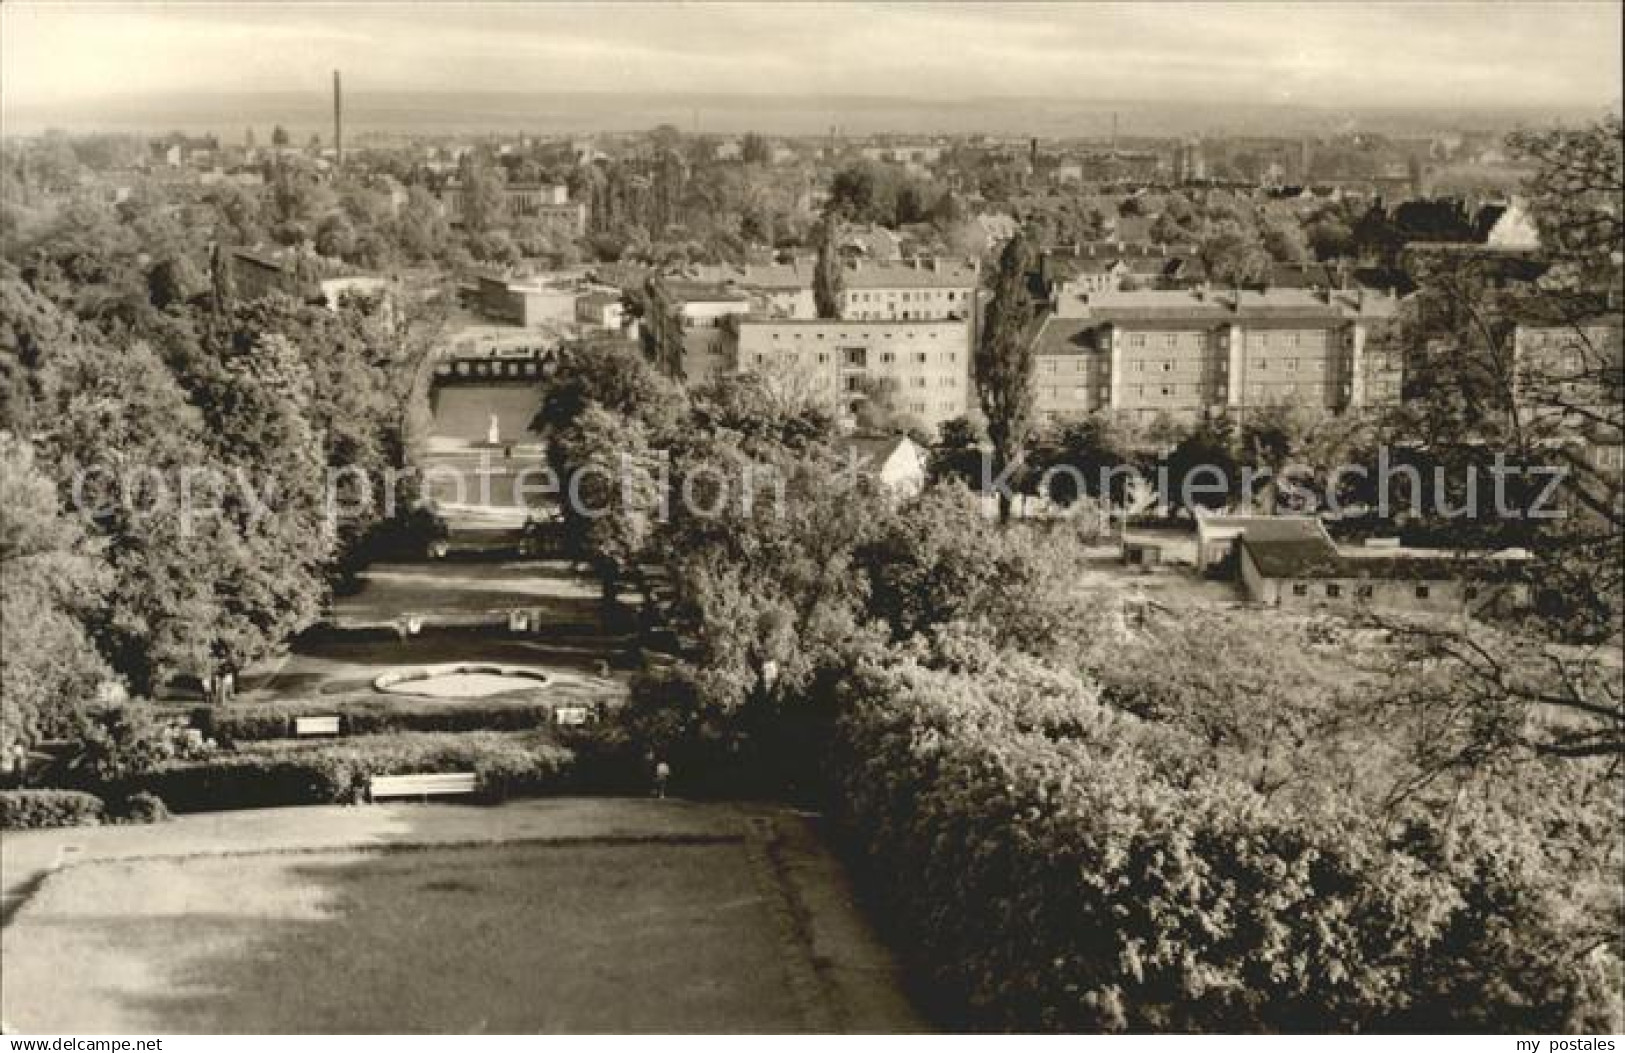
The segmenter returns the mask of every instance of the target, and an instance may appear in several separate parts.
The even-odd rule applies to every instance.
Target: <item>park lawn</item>
[[[804,990],[796,986],[775,889],[739,839],[702,842],[568,843],[114,860],[68,869],[49,879],[4,932],[3,1020],[13,1032],[141,1033],[235,1033],[797,1031],[815,1025]]]
[[[492,562],[377,563],[361,573],[362,588],[356,593],[335,599],[332,618],[339,625],[376,625],[393,621],[407,614],[428,615],[495,614],[517,609],[539,610],[548,624],[591,625],[597,622],[600,587],[559,561],[520,560]]]

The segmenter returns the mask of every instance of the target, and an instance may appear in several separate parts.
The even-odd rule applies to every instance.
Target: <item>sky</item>
[[[6,2],[0,5],[0,97],[7,107],[92,106],[108,97],[193,92],[326,91],[332,69],[342,68],[349,91],[655,92],[888,96],[914,98],[1045,97],[1352,107],[1606,107],[1620,99],[1621,3],[1605,2],[1296,3],[782,3],[542,4],[419,2],[233,4]]]

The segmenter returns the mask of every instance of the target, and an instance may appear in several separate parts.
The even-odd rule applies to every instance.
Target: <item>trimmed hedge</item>
[[[354,736],[410,732],[528,731],[551,726],[551,705],[537,702],[441,702],[406,699],[370,699],[361,701],[287,701],[195,707],[191,712],[193,726],[223,745],[294,738],[296,720],[302,717],[339,715],[342,734]]]
[[[125,800],[119,803],[117,809],[117,822],[135,825],[163,822],[171,818],[171,814],[165,803],[160,797],[145,791],[138,791]]]
[[[1576,945],[1576,919],[1567,913],[1538,847],[1506,834],[1495,814],[1458,814],[1448,826],[1422,813],[1391,823],[1334,800],[1312,810],[1267,799],[1240,781],[1188,764],[1176,734],[1104,708],[1086,692],[986,668],[962,674],[902,661],[862,668],[850,679],[837,733],[837,775],[842,815],[907,953],[928,983],[929,999],[951,1028],[1029,1031],[1422,1032],[1606,1031],[1610,958],[1553,951]]]
[[[39,789],[0,790],[0,829],[36,829],[96,825],[104,819],[107,810],[102,799],[92,794],[73,790]]]
[[[168,761],[133,781],[126,790],[156,792],[175,812],[184,812],[362,801],[372,776],[474,771],[482,794],[495,798],[543,794],[567,788],[573,773],[574,753],[538,732],[503,734],[488,732],[453,734],[408,732],[337,740],[260,742],[201,758]]]

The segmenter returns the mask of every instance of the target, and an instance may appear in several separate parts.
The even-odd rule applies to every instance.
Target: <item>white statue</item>
[[[500,445],[500,430],[498,416],[495,414],[491,414],[489,420],[487,442],[493,446]]]

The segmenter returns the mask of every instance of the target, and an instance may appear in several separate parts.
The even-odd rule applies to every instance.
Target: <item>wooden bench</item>
[[[336,714],[329,716],[318,716],[296,717],[294,721],[294,730],[296,737],[323,735],[337,736],[341,734],[340,719]]]
[[[432,796],[473,794],[478,790],[476,773],[471,772],[429,773],[392,776],[375,776],[369,780],[368,801],[390,798],[414,797],[422,799]]]
[[[555,707],[553,713],[555,723],[564,726],[586,725],[591,720],[591,710],[585,705],[568,704]]]

